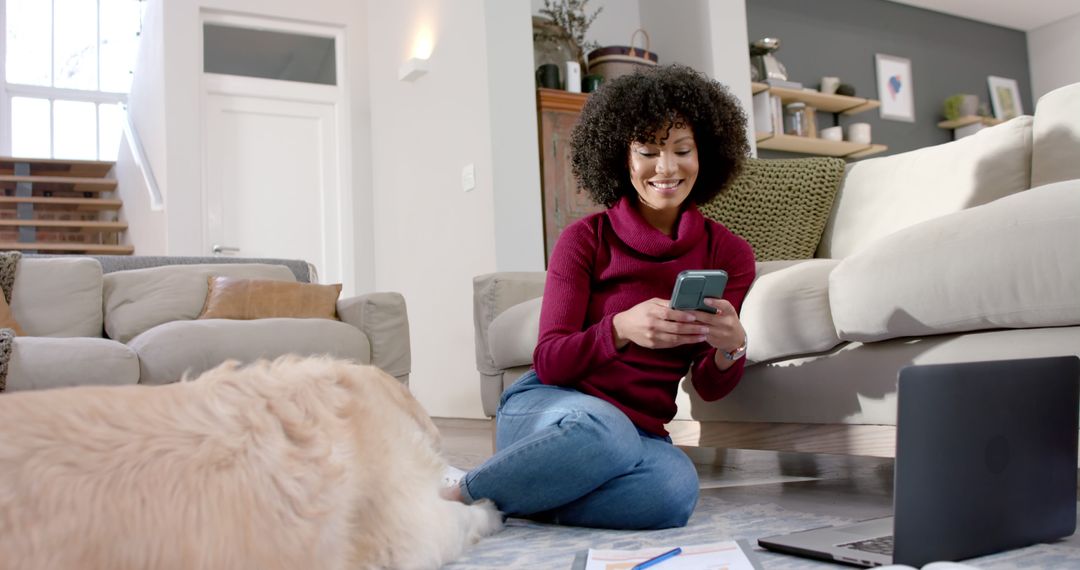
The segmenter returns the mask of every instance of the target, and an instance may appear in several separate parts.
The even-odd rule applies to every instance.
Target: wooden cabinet
[[[859,158],[886,151],[888,147],[880,144],[867,144],[844,141],[832,141],[813,137],[779,134],[758,131],[755,135],[759,149],[848,158]],[[768,91],[774,97],[778,97],[783,105],[794,102],[801,102],[821,112],[832,113],[836,115],[852,115],[878,108],[881,103],[876,100],[778,87],[770,87],[766,84],[754,82],[751,89],[755,95],[763,91]]]
[[[568,224],[592,213],[602,211],[603,207],[594,203],[587,194],[577,186],[570,164],[570,136],[588,95],[557,90],[540,88],[537,95],[542,181],[544,231],[546,259],[548,260],[559,235]]]

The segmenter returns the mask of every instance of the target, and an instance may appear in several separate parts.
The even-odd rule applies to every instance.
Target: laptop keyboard
[[[860,551],[886,555],[892,555],[894,547],[893,535],[889,535],[845,544],[837,545],[841,548],[848,548]]]

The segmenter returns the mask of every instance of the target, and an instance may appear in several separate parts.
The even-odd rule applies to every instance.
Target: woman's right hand
[[[631,342],[645,348],[660,349],[701,342],[705,341],[708,328],[697,322],[694,312],[671,309],[668,300],[654,298],[643,302],[625,311],[616,314],[613,318],[613,335],[617,349],[621,349]]]

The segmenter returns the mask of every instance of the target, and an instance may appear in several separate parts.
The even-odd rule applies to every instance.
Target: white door
[[[341,158],[349,156],[348,120],[344,94],[340,84],[342,65],[339,57],[337,84],[319,84],[213,73],[203,73],[202,126],[205,220],[203,240],[206,253],[216,255],[302,259],[314,265],[322,283],[342,283],[345,295],[354,292],[352,207],[349,164]],[[215,24],[252,25],[251,19],[220,14],[203,19]],[[311,25],[294,25],[285,29],[313,33]]]
[[[340,231],[336,209],[341,200],[334,106],[330,104],[287,101],[210,93],[207,97],[205,141],[207,184],[206,203],[210,248],[213,253],[246,257],[269,257],[307,260],[317,266],[323,282],[341,282]]]

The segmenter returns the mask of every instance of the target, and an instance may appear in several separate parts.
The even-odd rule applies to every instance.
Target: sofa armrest
[[[497,272],[474,277],[474,327],[477,369],[483,375],[501,373],[501,368],[496,364],[491,352],[491,344],[489,338],[489,327],[498,315],[510,308],[523,302],[542,296],[546,272]]]
[[[337,304],[338,316],[342,321],[358,328],[368,337],[371,347],[371,364],[394,376],[407,385],[408,376],[411,371],[411,354],[408,319],[405,301],[401,294],[392,292],[377,292],[339,300]]]

